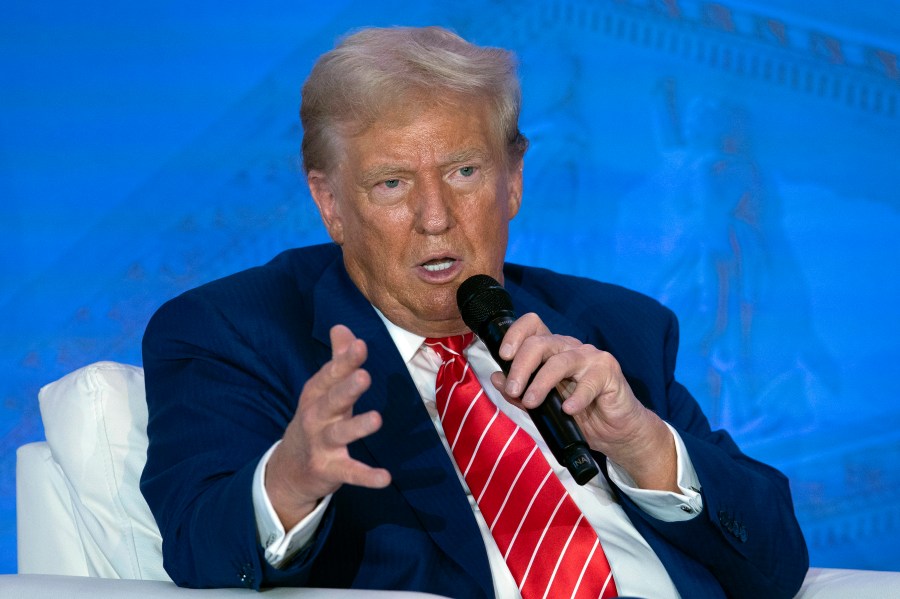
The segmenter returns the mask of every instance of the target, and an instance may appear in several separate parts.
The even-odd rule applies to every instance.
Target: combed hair
[[[345,38],[331,51],[320,57],[303,87],[300,114],[303,131],[302,152],[304,170],[328,170],[335,160],[337,135],[360,133],[386,114],[390,108],[419,94],[436,103],[447,100],[448,95],[487,99],[493,106],[491,126],[498,137],[498,147],[506,147],[512,158],[522,157],[528,142],[517,129],[521,96],[514,55],[505,49],[475,46],[448,30],[438,27],[365,28]]]

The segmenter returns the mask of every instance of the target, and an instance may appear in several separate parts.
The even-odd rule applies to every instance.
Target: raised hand
[[[290,529],[312,511],[320,500],[344,484],[350,484],[380,489],[390,484],[391,476],[385,469],[373,468],[350,457],[347,445],[375,432],[381,427],[381,415],[374,411],[353,415],[353,407],[360,396],[370,387],[370,375],[361,367],[367,356],[367,345],[342,324],[331,328],[332,358],[303,387],[296,413],[267,464],[265,483],[267,494],[285,529]]]

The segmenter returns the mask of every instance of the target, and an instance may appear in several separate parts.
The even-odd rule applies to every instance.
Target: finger
[[[330,336],[332,344],[332,361],[340,364],[345,363],[355,364],[355,367],[362,364],[365,360],[367,356],[367,347],[364,341],[358,338],[345,325],[335,325],[330,332]]]
[[[338,340],[338,344],[344,348],[340,353],[334,353],[332,359],[325,363],[322,368],[311,377],[304,386],[304,395],[316,397],[327,394],[332,387],[350,376],[361,367],[367,357],[367,347],[364,341],[355,338],[351,339],[345,338]],[[350,330],[344,327],[347,332]]]
[[[573,415],[583,412],[596,402],[603,400],[603,409],[605,413],[610,414],[617,409],[629,404],[633,395],[618,362],[610,353],[588,346],[587,355],[588,365],[575,375],[576,380],[569,396],[563,404],[563,411]],[[613,401],[616,399],[625,401],[625,403]]]
[[[367,357],[367,347],[365,342],[355,336],[349,328],[343,325],[334,325],[329,332],[332,345],[332,361],[335,365],[331,367],[331,375],[340,378],[361,365]]]
[[[562,404],[562,408],[565,413],[572,415],[580,414],[586,410],[595,401],[605,393],[606,386],[602,380],[586,378],[572,385],[572,389]]]
[[[344,483],[370,488],[383,488],[388,486],[391,482],[391,475],[386,469],[380,468],[374,468],[356,460],[350,460],[343,466],[342,479]]]
[[[492,384],[499,393],[503,396],[505,400],[520,409],[525,410],[525,408],[522,404],[520,399],[510,396],[505,393],[506,379],[502,372],[498,371],[492,374],[490,378]]]
[[[516,320],[509,328],[505,334],[499,351],[501,358],[508,360],[512,360],[517,353],[523,342],[529,337],[537,335],[546,335],[551,334],[549,330],[535,313],[527,313]]]
[[[598,377],[603,378],[601,373],[596,371],[596,367],[592,370],[590,346],[570,347],[570,341],[561,341],[568,349],[551,354],[541,366],[530,383],[522,398],[523,403],[528,407],[532,408],[540,404],[550,391],[564,381],[573,380],[577,384],[571,392],[579,398],[586,393],[595,393],[590,397],[595,397],[599,387]],[[562,346],[556,346],[554,351]]]
[[[532,376],[543,370],[550,358],[578,346],[580,342],[572,338],[556,335],[535,335],[525,339],[518,350],[511,364],[507,378],[506,392],[513,397],[521,397],[528,387],[535,385],[533,381],[529,382]],[[553,386],[558,380],[547,383],[547,389]],[[546,379],[547,375],[553,373],[551,368],[540,380]]]
[[[371,386],[371,377],[368,372],[362,369],[357,369],[342,379],[334,381],[332,385],[328,387],[320,401],[315,402],[311,409],[315,416],[323,420],[331,420],[337,418],[346,418],[359,398]]]
[[[350,329],[344,325],[339,324],[332,327],[329,332],[329,335],[332,347],[332,356],[336,355],[345,351],[356,338]]]
[[[338,447],[342,447],[365,437],[378,431],[382,425],[382,419],[379,413],[375,411],[370,411],[365,413],[357,415],[351,418],[337,421],[327,426],[325,430],[326,443]]]
[[[608,353],[586,345],[570,351],[553,356],[542,369],[529,391],[533,389],[535,394],[543,393],[543,389],[559,376],[564,378],[555,385],[564,399],[562,406],[564,412],[573,415],[580,414],[605,397],[618,397],[619,391],[627,387],[617,361]],[[615,406],[608,401],[603,401],[604,413]],[[522,398],[526,405],[532,398]],[[543,378],[545,368],[548,378]]]

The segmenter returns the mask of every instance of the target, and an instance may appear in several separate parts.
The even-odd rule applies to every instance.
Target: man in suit
[[[567,597],[594,585],[604,593],[650,597],[791,597],[800,586],[809,562],[794,514],[787,482],[780,473],[743,455],[725,432],[712,432],[693,397],[673,379],[678,329],[673,315],[650,298],[610,285],[504,263],[508,224],[520,208],[525,138],[518,132],[519,90],[511,55],[503,50],[477,47],[440,28],[363,29],[320,58],[303,89],[304,165],[310,190],[334,244],[287,251],[268,264],[195,289],[166,304],[153,318],[143,341],[151,441],[141,487],[162,531],[165,568],[177,583],[189,586],[308,586],[419,590],[456,597],[562,596],[558,580],[572,580]],[[435,390],[453,360],[461,360],[482,401],[529,442],[548,471],[510,538],[470,477],[469,466],[458,466],[457,432],[445,427],[447,398]],[[504,377],[481,340],[462,345],[450,359],[437,346],[468,332],[454,298],[461,282],[478,273],[503,281],[521,315],[505,336],[499,353],[513,365]],[[526,413],[562,382],[568,393],[562,409],[575,417],[603,472],[582,487],[553,458]],[[545,483],[562,494],[524,567],[512,547],[534,527]],[[561,549],[545,554],[541,543],[559,533],[554,518],[562,505],[579,515]],[[572,566],[570,541],[586,530],[593,540],[588,558]],[[500,509],[530,489],[515,478]],[[542,592],[532,588],[540,575],[549,581]]]

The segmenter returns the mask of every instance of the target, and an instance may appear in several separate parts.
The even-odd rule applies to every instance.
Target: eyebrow
[[[442,165],[446,165],[462,163],[478,160],[485,161],[487,160],[488,156],[482,149],[470,148],[449,155]]]
[[[414,169],[406,165],[388,163],[384,164],[376,165],[362,173],[361,180],[366,185],[398,177],[403,174],[410,172]],[[487,162],[489,156],[485,151],[475,148],[468,148],[448,155],[440,164],[441,167],[475,161],[480,161]]]
[[[362,175],[361,180],[366,184],[394,178],[396,176],[409,171],[409,169],[405,167],[397,165],[386,164],[384,165],[377,165],[365,171]]]

